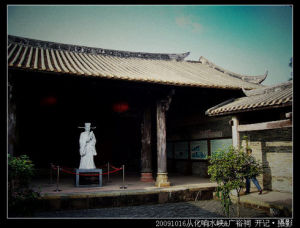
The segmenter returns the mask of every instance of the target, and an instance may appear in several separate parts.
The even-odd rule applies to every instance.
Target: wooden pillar
[[[233,116],[232,119],[232,136],[233,146],[238,149],[240,149],[240,137],[238,129],[239,121],[237,117],[238,116]]]
[[[16,107],[14,89],[15,89],[10,76],[10,79],[8,83],[8,153],[12,156],[14,156],[15,152],[17,138],[16,135]]]
[[[144,111],[141,126],[141,172],[141,176],[140,180],[143,182],[154,182],[154,180],[152,174],[152,165],[151,136],[151,108],[149,105]]]
[[[168,181],[167,168],[167,163],[166,142],[166,118],[165,116],[166,112],[169,108],[170,103],[172,98],[173,93],[174,95],[174,91],[173,89],[169,95],[168,95],[166,99],[161,100],[157,102],[156,110],[157,132],[157,176],[155,186],[160,187],[166,187],[170,186],[170,182]]]

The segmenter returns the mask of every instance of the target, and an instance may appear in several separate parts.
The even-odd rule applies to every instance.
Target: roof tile
[[[224,105],[217,105],[207,110],[206,114],[210,116],[225,115],[235,113],[248,111],[252,111],[258,109],[263,109],[272,107],[285,106],[291,106],[293,97],[293,85],[292,81],[287,81],[289,82],[279,84],[274,86],[269,86],[262,89],[261,88],[255,89],[249,93],[245,92],[246,96],[235,99],[230,102],[224,102],[223,101]]]
[[[76,75],[97,76],[127,80],[144,81],[148,82],[182,86],[193,86],[211,88],[242,89],[252,89],[264,87],[261,85],[245,81],[238,77],[234,77],[199,62],[192,62],[183,60],[186,54],[164,54],[142,53],[134,53],[128,52],[85,47],[35,40],[26,38],[9,36],[8,45],[8,67],[42,71],[57,72]]]

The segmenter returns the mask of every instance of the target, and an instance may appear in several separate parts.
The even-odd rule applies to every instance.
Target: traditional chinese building
[[[252,150],[255,157],[262,162],[264,170],[263,175],[260,176],[259,181],[263,188],[269,190],[275,190],[288,192],[292,192],[293,186],[293,156],[292,117],[293,85],[292,80],[284,83],[252,90],[244,90],[244,96],[235,99],[231,99],[226,101],[207,110],[206,113],[209,116],[232,116],[232,136],[234,145],[238,147],[242,145],[245,149],[247,143]]]
[[[51,42],[12,36],[8,36],[8,139],[9,153],[16,155],[21,154],[28,154],[38,168],[48,168],[50,161],[71,167],[78,167],[80,158],[79,153],[79,137],[81,130],[77,127],[82,127],[86,121],[97,127],[94,131],[97,141],[96,147],[98,155],[95,159],[96,166],[108,161],[114,164],[125,164],[127,170],[140,175],[142,181],[151,181],[153,177],[160,186],[169,186],[168,173],[174,172],[189,175],[207,176],[207,157],[222,144],[232,144],[232,131],[228,121],[232,118],[227,116],[221,118],[204,115],[206,110],[228,99],[240,98],[243,94],[243,90],[260,89],[265,87],[260,84],[268,75],[250,76],[238,74],[225,70],[202,57],[197,61],[186,61],[185,57],[190,53],[178,54],[144,53],[112,50]]]

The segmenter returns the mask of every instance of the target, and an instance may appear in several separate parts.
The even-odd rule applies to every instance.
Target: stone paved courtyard
[[[45,212],[40,212],[35,214],[35,217],[44,218],[73,218],[77,217],[96,218],[219,218],[224,217],[222,210],[220,201],[214,200],[204,200],[200,201],[194,201],[174,203],[158,204],[151,205],[133,206],[124,207],[106,208],[96,209],[74,210],[67,211]],[[240,217],[247,218],[271,217],[267,213],[261,210],[241,207],[240,212]],[[235,204],[231,209],[232,214],[231,217],[236,217],[236,209]]]

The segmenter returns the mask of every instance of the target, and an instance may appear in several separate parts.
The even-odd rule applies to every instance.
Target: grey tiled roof
[[[287,82],[283,83],[272,86],[265,87],[247,91],[247,90],[243,89],[245,96],[240,98],[228,100],[222,103],[207,110],[206,114],[210,116],[224,115],[229,114],[255,110],[279,107],[290,106],[292,105],[293,93],[293,84],[291,80]]]
[[[232,72],[225,69],[208,60],[202,56],[199,58],[199,62],[219,71],[229,75],[233,77],[235,77],[241,79],[245,81],[254,83],[259,84],[263,82],[266,78],[268,74],[268,71],[266,71],[264,75],[254,76],[244,75]]]
[[[239,89],[245,88],[250,89],[261,88],[260,81],[253,77],[255,83],[248,79],[236,77],[210,67],[198,61],[193,62],[183,60],[190,53],[176,54],[143,53],[120,51],[65,44],[37,40],[13,36],[8,36],[8,64],[9,68],[22,69],[32,71],[42,71],[77,75],[101,77],[132,81],[138,81],[181,86],[190,86],[210,88]]]

